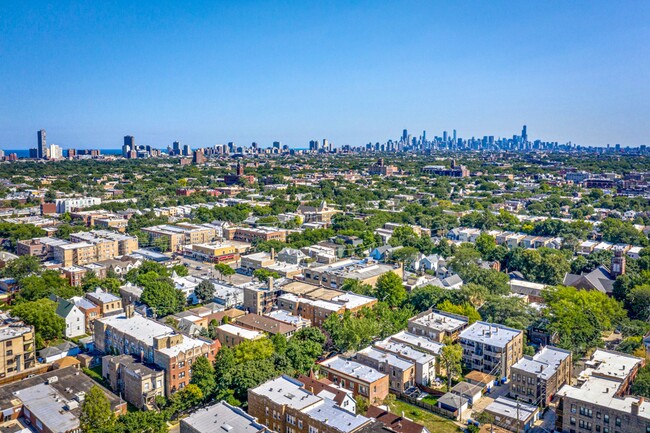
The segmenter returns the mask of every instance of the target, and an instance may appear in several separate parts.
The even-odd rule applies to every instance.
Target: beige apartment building
[[[464,316],[433,309],[429,309],[408,320],[408,331],[413,334],[426,337],[437,342],[441,343],[447,338],[457,342],[461,331],[467,327],[469,322],[468,318]]]
[[[176,252],[181,251],[184,245],[204,244],[212,242],[216,236],[216,232],[214,228],[186,223],[182,223],[175,225],[161,225],[141,229],[150,236],[152,244],[161,241],[166,243],[169,251]]]
[[[32,326],[28,326],[18,320],[14,319],[3,313],[0,317],[0,379],[17,374],[36,365],[34,335],[34,330]]]
[[[67,267],[75,265],[85,265],[97,261],[96,246],[85,242],[77,242],[75,243],[70,243],[54,246],[54,260],[61,263],[63,267]]]
[[[104,260],[111,259],[115,257],[130,254],[139,248],[138,239],[136,236],[132,236],[105,230],[96,230],[88,232],[78,232],[70,235],[71,242],[85,242],[97,245],[98,249],[97,255],[99,260]]]

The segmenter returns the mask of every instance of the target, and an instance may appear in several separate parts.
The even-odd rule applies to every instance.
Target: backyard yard
[[[390,411],[396,415],[400,415],[404,414],[404,417],[408,418],[425,426],[429,432],[442,433],[459,433],[460,429],[453,421],[430,412],[424,409],[396,399],[394,402],[390,402]]]

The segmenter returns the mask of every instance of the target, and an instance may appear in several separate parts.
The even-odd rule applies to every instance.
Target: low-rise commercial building
[[[371,262],[366,259],[362,260],[348,259],[328,264],[306,269],[303,273],[305,281],[309,283],[335,289],[341,288],[346,280],[356,280],[364,284],[375,285],[379,277],[389,272],[393,272],[401,278],[403,277],[403,268],[400,264],[396,266]]]
[[[80,423],[81,407],[87,393],[94,387],[99,387],[104,394],[113,413],[118,416],[126,413],[127,405],[124,401],[99,385],[94,381],[74,367],[67,367],[23,379],[0,387],[0,411],[3,415],[2,421],[23,419],[35,431],[46,433],[80,433]]]
[[[245,341],[250,341],[259,339],[264,337],[263,333],[259,331],[249,329],[232,324],[223,324],[216,328],[217,338],[224,347],[234,347]]]

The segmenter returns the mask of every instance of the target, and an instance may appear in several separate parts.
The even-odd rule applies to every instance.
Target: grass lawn
[[[432,395],[428,395],[422,399],[422,401],[429,404],[435,406],[437,403],[438,399],[439,398]]]
[[[397,415],[401,415],[403,411],[405,417],[424,425],[430,432],[441,433],[459,433],[460,431],[459,427],[450,420],[430,412],[424,409],[399,400],[397,400],[390,405],[391,412]]]

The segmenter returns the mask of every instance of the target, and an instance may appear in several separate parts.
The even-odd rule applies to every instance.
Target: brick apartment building
[[[113,352],[113,353],[134,355],[146,363],[154,364],[165,371],[165,391],[168,396],[190,383],[192,362],[198,357],[202,356],[206,357],[212,362],[221,346],[220,342],[201,338],[193,338],[178,333],[172,328],[134,313],[133,305],[129,305],[122,314],[102,318],[95,321],[95,345],[97,350],[104,353]]]
[[[248,391],[248,413],[274,432],[299,433],[353,433],[372,423],[371,419],[348,411],[329,398],[316,395],[306,389],[304,384],[298,380],[287,376],[280,376]]]
[[[342,388],[352,390],[355,396],[360,395],[368,400],[372,404],[378,404],[382,402],[388,394],[390,385],[388,374],[380,372],[373,368],[352,360],[348,360],[335,356],[319,363],[320,369],[323,375],[334,384]]]

